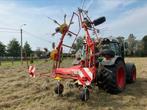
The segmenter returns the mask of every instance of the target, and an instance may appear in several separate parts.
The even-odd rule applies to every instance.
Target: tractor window
[[[120,49],[118,44],[116,43],[110,43],[110,48],[114,51],[116,55],[120,55]]]
[[[103,44],[102,49],[110,49],[115,52],[115,55],[121,55],[119,44],[114,42],[111,42],[107,44]]]

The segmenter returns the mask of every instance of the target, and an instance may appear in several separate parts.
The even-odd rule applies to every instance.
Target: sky
[[[67,21],[69,21],[73,11],[77,11],[77,8],[82,6],[82,0],[0,0],[0,41],[6,45],[10,42],[9,41],[15,38],[20,42],[20,30],[22,27],[23,31],[23,44],[27,41],[31,46],[34,51],[37,48],[47,48],[51,51],[51,43],[54,42],[58,42],[60,38],[60,34],[54,37],[51,36],[52,32],[53,34],[57,25],[52,22],[48,17],[55,19],[61,23],[63,23],[63,18],[64,14],[67,14]],[[100,29],[99,37],[104,37],[115,36],[113,37],[121,36],[128,37],[132,32],[136,37],[138,39],[142,39],[143,36],[147,34],[147,0],[85,0],[84,9],[88,10],[89,15],[91,19],[95,19],[99,17],[104,16],[106,17],[106,22],[95,28]],[[66,44],[71,45],[73,38],[67,37],[66,36],[65,42]],[[77,31],[77,26],[73,27],[73,31]],[[22,24],[26,24],[25,26]]]

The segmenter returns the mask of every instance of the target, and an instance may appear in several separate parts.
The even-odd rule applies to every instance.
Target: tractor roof
[[[101,38],[102,42],[108,43],[111,42],[115,43],[119,43],[119,41],[115,38],[109,37],[107,38]]]

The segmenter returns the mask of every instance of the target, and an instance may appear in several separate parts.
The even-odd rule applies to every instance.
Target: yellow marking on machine
[[[61,80],[63,78],[59,77],[55,77],[56,80]]]

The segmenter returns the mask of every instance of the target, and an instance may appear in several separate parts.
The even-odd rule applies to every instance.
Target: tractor
[[[104,69],[97,72],[97,78],[96,83],[97,81],[98,86],[105,90],[109,93],[116,94],[121,92],[125,89],[126,83],[131,83],[135,82],[136,78],[136,68],[135,64],[131,63],[125,63],[124,56],[124,48],[125,46],[119,42],[117,41],[119,40],[113,39],[103,38],[102,41],[101,49],[98,49],[101,51],[101,55],[102,55],[104,59],[101,62],[101,66],[105,67],[104,68]],[[102,67],[97,67],[100,68]]]
[[[63,24],[59,24],[56,20],[52,20],[59,26],[55,29],[55,33],[51,34],[55,37],[56,33],[60,33],[61,35],[60,41],[57,46],[53,45],[53,50],[50,55],[51,59],[54,61],[53,64],[52,72],[50,74],[42,73],[36,73],[35,70],[35,66],[33,65],[29,67],[29,73],[31,77],[42,76],[46,76],[54,79],[58,81],[55,87],[54,92],[60,96],[64,91],[64,87],[61,80],[64,79],[71,79],[72,84],[79,88],[80,88],[81,92],[80,93],[80,98],[83,102],[88,100],[90,95],[90,91],[93,87],[93,85],[98,86],[98,87],[103,89],[109,93],[116,94],[121,92],[125,89],[126,83],[126,82],[131,83],[135,81],[136,79],[136,68],[134,64],[129,63],[125,63],[124,56],[124,48],[117,40],[113,39],[103,38],[99,38],[98,35],[99,30],[95,28],[97,26],[101,24],[106,21],[106,17],[101,17],[92,21],[88,15],[88,11],[80,8],[78,8],[77,12],[73,12],[72,16],[70,20],[69,24],[67,24],[66,19],[66,14],[64,17],[64,22]],[[86,35],[84,35],[82,53],[77,59],[77,61],[72,67],[66,68],[61,67],[60,65],[62,61],[63,47],[67,47],[71,49],[79,34],[82,29]],[[79,29],[77,33],[70,31],[70,28],[72,24],[74,24],[73,20],[76,16],[78,19]],[[68,36],[67,35],[71,36],[75,36],[75,38],[71,46],[64,44],[64,38]],[[92,36],[96,37],[93,39],[90,37]]]

